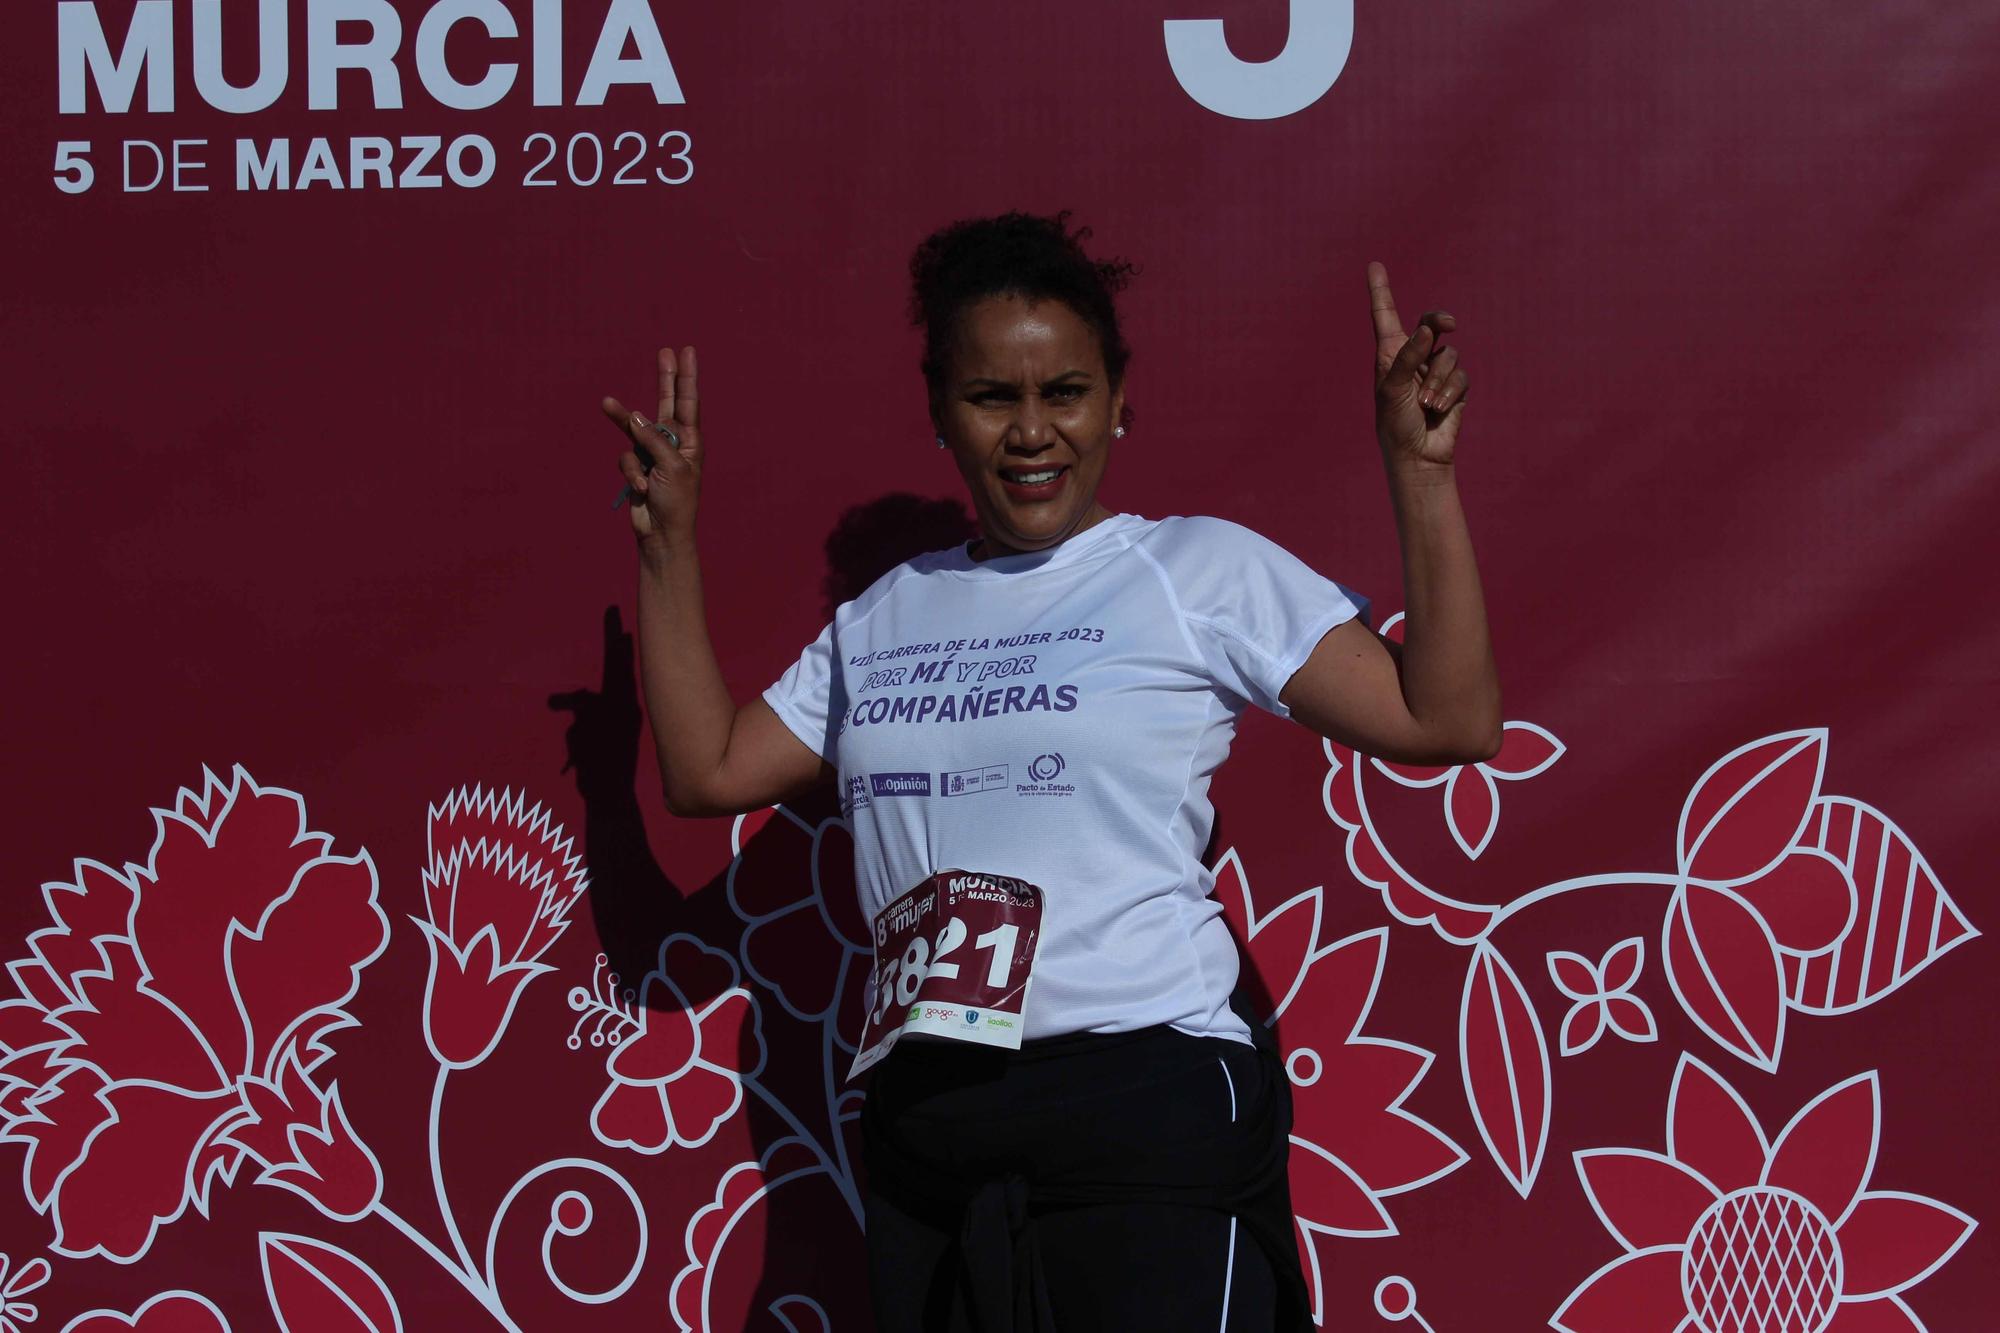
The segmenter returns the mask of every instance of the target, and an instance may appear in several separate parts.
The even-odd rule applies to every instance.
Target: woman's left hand
[[[1452,463],[1456,438],[1464,407],[1467,376],[1458,366],[1457,348],[1442,345],[1443,337],[1457,328],[1454,316],[1439,309],[1424,314],[1415,333],[1404,333],[1383,264],[1371,262],[1367,271],[1376,340],[1376,424],[1378,440],[1388,462],[1422,466],[1447,466]]]

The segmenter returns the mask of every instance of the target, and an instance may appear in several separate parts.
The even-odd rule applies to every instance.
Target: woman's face
[[[1109,515],[1096,499],[1123,404],[1123,391],[1109,385],[1098,340],[1092,328],[1060,299],[1031,303],[1017,295],[984,298],[964,310],[939,397],[932,404],[933,419],[966,482],[989,556],[1046,549]]]

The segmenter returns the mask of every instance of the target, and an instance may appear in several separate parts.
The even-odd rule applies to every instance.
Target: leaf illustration
[[[1698,780],[1684,803],[1679,830],[1679,864],[1683,876],[1733,885],[1757,877],[1783,856],[1802,832],[1819,789],[1825,758],[1825,730],[1809,729],[1761,738],[1722,757]]]
[[[380,1278],[363,1263],[341,1249],[304,1236],[264,1231],[259,1238],[266,1290],[279,1326],[286,1333],[401,1333],[402,1325],[396,1303]]]
[[[1775,1072],[1781,1055],[1785,1008],[1782,977],[1775,942],[1766,923],[1733,892],[1696,885],[1682,885],[1670,903],[1663,929],[1663,955],[1668,981],[1684,1011],[1716,1042],[1759,1068]]]
[[[1499,818],[1499,798],[1493,777],[1480,766],[1475,764],[1461,768],[1447,787],[1446,817],[1449,830],[1455,842],[1468,859],[1477,859],[1493,837]]]
[[[1518,1193],[1525,1198],[1533,1187],[1546,1147],[1549,1119],[1550,1077],[1549,1052],[1532,1004],[1515,972],[1498,951],[1483,942],[1476,947],[1463,990],[1460,1021],[1460,1057],[1465,1088],[1477,1128],[1489,1152]]]
[[[1786,959],[1788,1003],[1804,1012],[1827,1015],[1855,1011],[1892,992],[1951,949],[1978,936],[1908,837],[1879,811],[1850,798],[1828,797],[1817,802],[1803,841],[1837,860],[1855,884],[1858,901],[1850,923],[1830,950],[1808,958]]]
[[[1504,722],[1502,748],[1496,756],[1483,762],[1483,767],[1500,776],[1515,779],[1537,776],[1562,756],[1567,748],[1554,735],[1539,725],[1518,721]]]
[[[1305,979],[1309,959],[1317,939],[1322,910],[1322,889],[1306,889],[1260,915],[1237,848],[1231,847],[1216,861],[1213,897],[1223,905],[1225,918],[1243,954],[1250,994],[1258,1000],[1259,1017],[1268,1025],[1285,1010]]]

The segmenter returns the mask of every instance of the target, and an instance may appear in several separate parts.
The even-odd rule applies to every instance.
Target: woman
[[[847,604],[781,680],[739,709],[721,678],[704,623],[694,525],[704,457],[693,348],[661,350],[658,420],[602,403],[635,446],[621,456],[640,559],[639,628],[645,687],[669,808],[684,816],[750,811],[837,780],[853,830],[863,909],[876,921],[875,1003],[858,1066],[877,1060],[863,1116],[871,1285],[882,1329],[1260,1329],[1309,1327],[1285,1181],[1290,1089],[1267,1029],[1238,1012],[1236,951],[1199,858],[1214,818],[1206,793],[1242,710],[1253,703],[1366,753],[1410,764],[1457,764],[1497,753],[1502,717],[1477,575],[1452,465],[1467,386],[1441,310],[1404,335],[1381,265],[1368,267],[1375,327],[1377,430],[1403,547],[1407,620],[1401,647],[1367,627],[1367,601],[1249,530],[1221,520],[1112,514],[1097,496],[1123,422],[1126,360],[1113,299],[1131,268],[1088,258],[1066,220],[1010,214],[946,226],[915,252],[912,303],[933,425],[967,486],[980,537],[900,564]]]

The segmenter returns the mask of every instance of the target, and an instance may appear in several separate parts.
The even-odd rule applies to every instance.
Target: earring
[[[1126,433],[1125,429],[1122,425],[1114,428],[1112,433],[1114,438],[1123,438]]]
[[[940,434],[935,436],[937,447],[941,449],[945,447],[946,443],[944,437]]]

